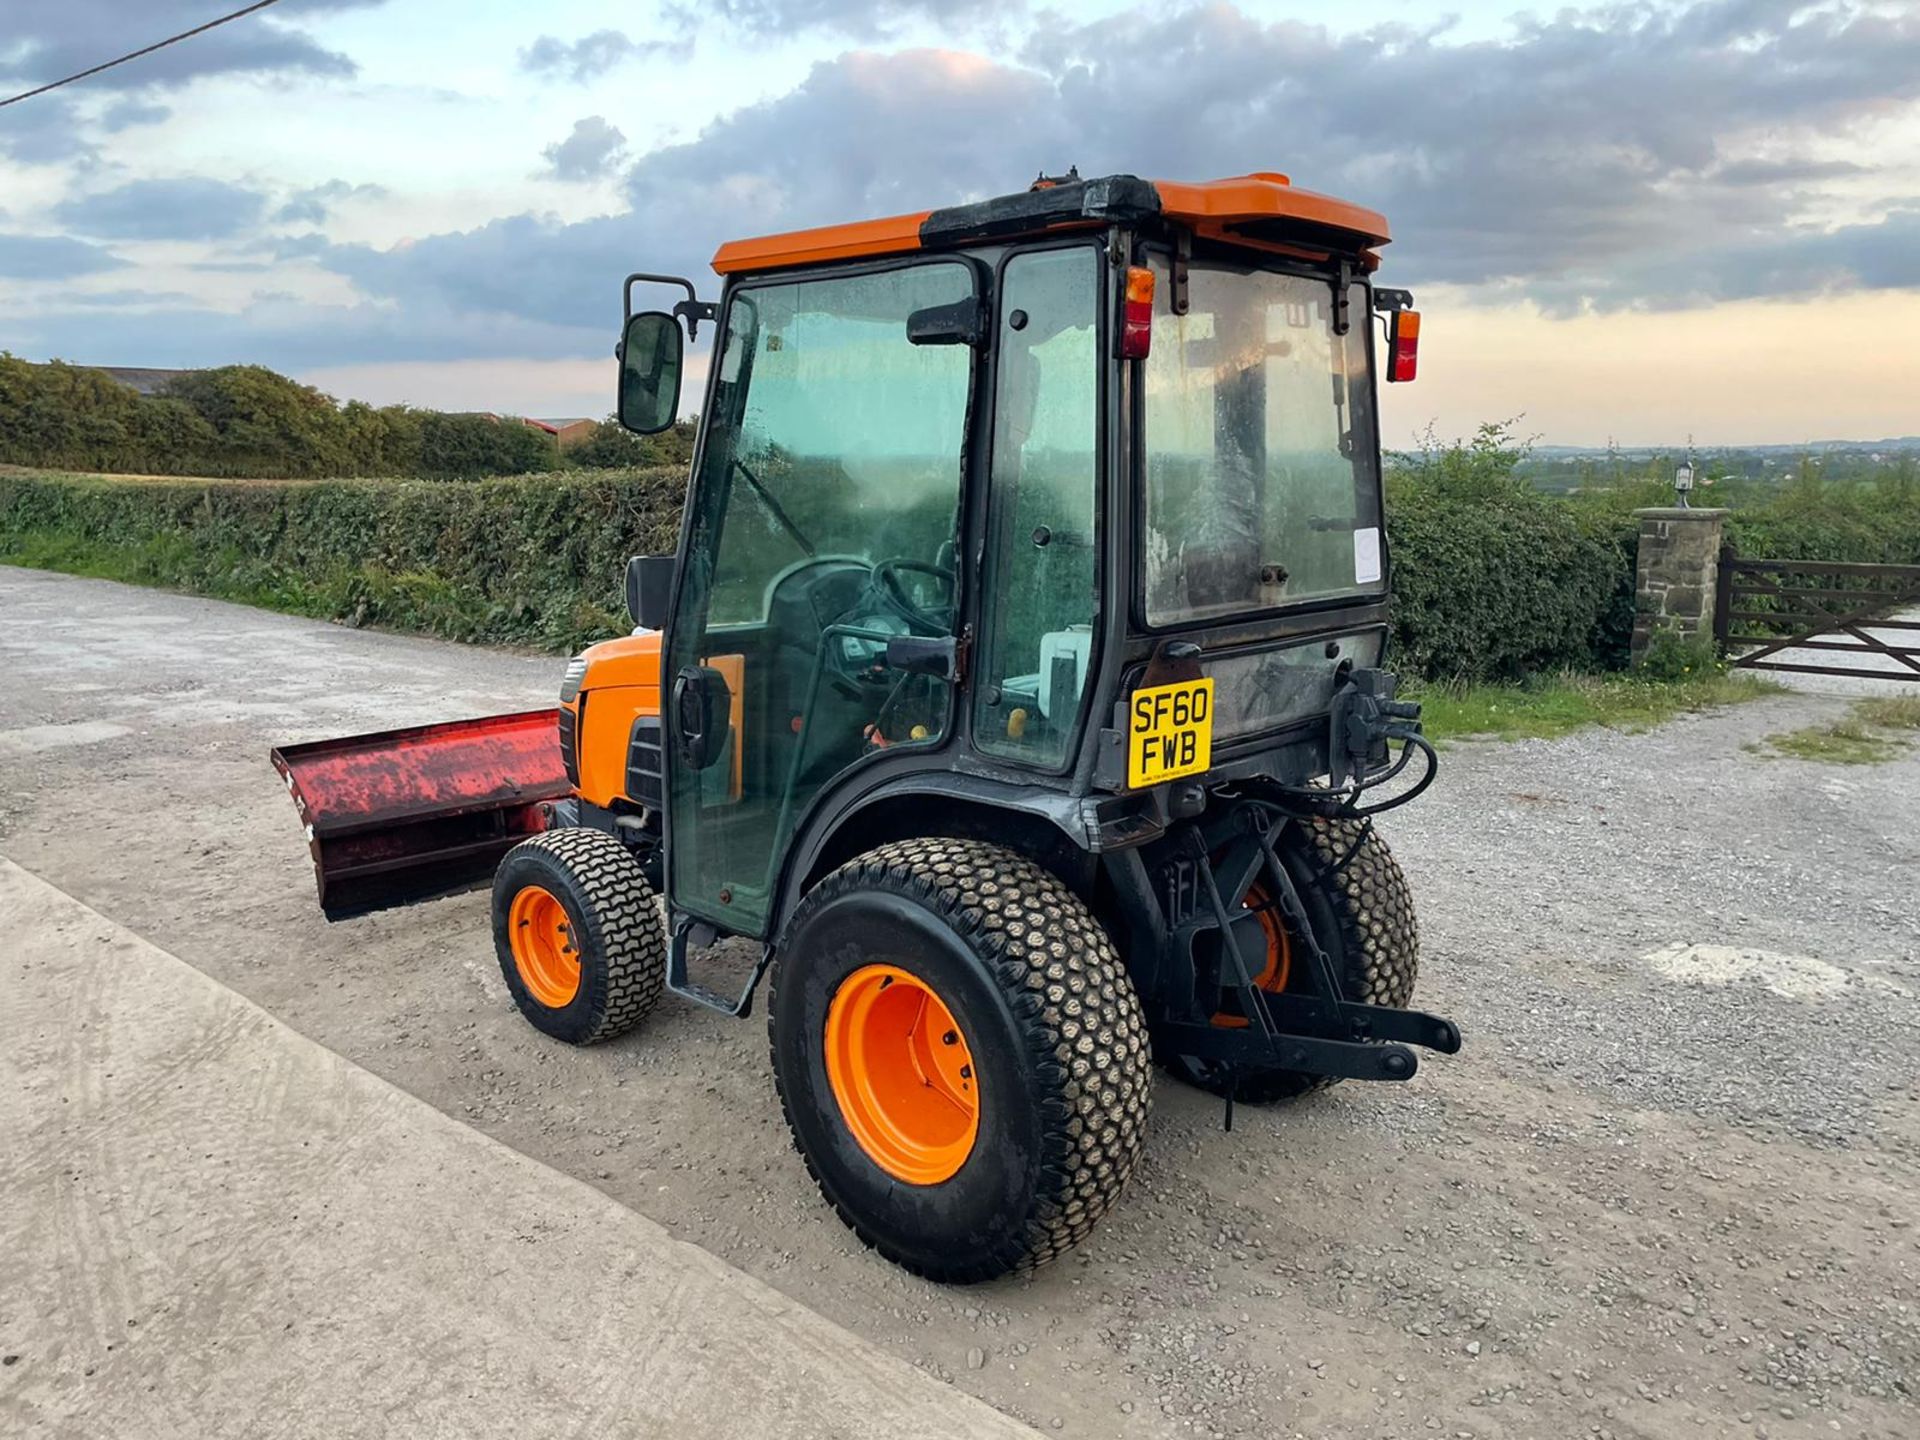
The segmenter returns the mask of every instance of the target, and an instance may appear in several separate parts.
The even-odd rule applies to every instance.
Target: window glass
[[[1333,333],[1333,289],[1325,279],[1194,263],[1189,269],[1189,314],[1175,316],[1165,260],[1158,260],[1151,351],[1145,365],[1145,480],[1143,546],[1147,619],[1153,625],[1174,624],[1383,588],[1376,430],[1366,344],[1367,298],[1363,285],[1350,288],[1349,333]]]
[[[1098,256],[1091,247],[1017,255],[1005,266],[998,327],[998,376],[989,490],[991,530],[980,679],[976,687],[975,744],[985,751],[1050,767],[1062,765],[1070,747],[1090,661],[1097,606],[1096,529],[1098,390],[1101,373],[1096,332]]]

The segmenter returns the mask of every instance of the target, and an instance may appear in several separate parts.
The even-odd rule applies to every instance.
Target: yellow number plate
[[[1128,786],[1138,788],[1206,771],[1210,767],[1214,685],[1213,678],[1136,690],[1130,703]]]

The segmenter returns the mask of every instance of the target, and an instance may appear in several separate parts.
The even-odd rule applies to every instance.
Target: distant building
[[[589,418],[565,417],[544,419],[535,422],[555,434],[558,446],[563,450],[582,443],[592,435],[600,422]]]
[[[461,414],[484,419],[494,423],[516,422],[553,438],[560,449],[583,438],[584,434],[577,436],[571,434],[568,427],[585,425],[589,433],[594,422],[571,420],[546,420],[521,416],[504,416],[495,412],[456,412]]]

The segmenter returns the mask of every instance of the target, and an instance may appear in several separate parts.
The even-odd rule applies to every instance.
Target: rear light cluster
[[[1133,266],[1125,270],[1125,286],[1119,340],[1119,358],[1133,360],[1146,358],[1150,352],[1155,286],[1154,272],[1147,267]]]
[[[1386,377],[1389,382],[1413,381],[1416,377],[1417,369],[1420,316],[1418,311],[1408,309],[1393,312],[1389,322],[1389,358]]]

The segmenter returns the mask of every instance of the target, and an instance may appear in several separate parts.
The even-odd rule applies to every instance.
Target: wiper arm
[[[732,466],[745,478],[792,540],[811,558],[817,557],[817,550],[790,518],[777,500],[742,461],[735,457],[731,461]]]

